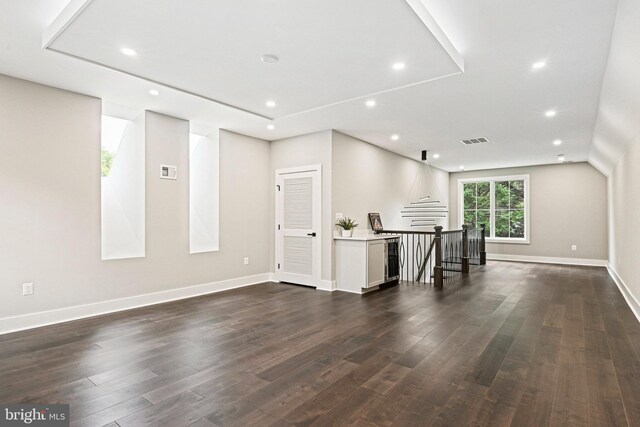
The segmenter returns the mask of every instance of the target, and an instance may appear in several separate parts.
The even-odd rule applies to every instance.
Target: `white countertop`
[[[334,240],[346,240],[361,241],[382,240],[386,239],[397,238],[401,235],[391,235],[381,234],[375,235],[371,234],[369,235],[364,235],[349,237],[334,236]]]

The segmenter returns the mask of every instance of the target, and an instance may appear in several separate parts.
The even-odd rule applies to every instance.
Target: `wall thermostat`
[[[160,178],[163,179],[167,179],[176,180],[177,178],[177,168],[176,166],[166,165],[160,165],[161,171]]]

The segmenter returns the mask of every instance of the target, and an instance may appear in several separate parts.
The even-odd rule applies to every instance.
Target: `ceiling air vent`
[[[484,143],[490,142],[489,141],[488,139],[484,137],[479,137],[481,138],[477,138],[462,140],[460,142],[465,145],[474,145]]]

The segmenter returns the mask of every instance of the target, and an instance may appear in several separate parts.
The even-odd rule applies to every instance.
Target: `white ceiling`
[[[379,92],[460,73],[461,69],[406,2],[382,0],[325,0],[316,2],[247,0],[192,1],[187,8],[182,1],[135,0],[92,0],[72,3],[75,13],[64,14],[55,25],[55,39],[47,40],[48,48],[196,94],[270,118],[287,116]],[[393,62],[410,61],[410,67],[400,72],[389,72]],[[274,64],[262,63],[260,57],[265,54],[274,54],[281,60]],[[134,48],[139,54],[130,58],[120,52],[121,47]],[[270,108],[264,104],[268,100],[276,100],[276,108]]]
[[[424,148],[441,155],[431,163],[451,172],[463,164],[466,170],[553,163],[560,152],[574,162],[588,159],[618,0],[586,2],[579,0],[550,1],[440,0],[264,1],[190,1],[187,9],[179,0],[92,0],[74,0],[72,5],[89,4],[67,27],[55,27],[69,18],[58,20],[46,36],[51,48],[84,58],[78,59],[42,47],[43,34],[67,4],[67,0],[0,0],[0,73],[92,95],[135,108],[144,108],[192,120],[200,132],[218,127],[270,140],[333,128],[416,159]],[[492,142],[466,148],[458,140],[486,136]],[[258,56],[269,53],[280,56],[278,64],[262,64]],[[136,49],[139,55],[132,59],[117,52],[124,45]],[[393,70],[390,65],[398,60],[406,63],[405,70]],[[547,67],[533,71],[531,65],[545,59]],[[276,99],[277,108],[265,108],[265,99]],[[365,108],[365,99],[375,98],[376,108]],[[274,117],[275,130],[266,129],[271,121],[261,116]],[[544,112],[553,108],[557,116],[546,119]],[[159,89],[161,96],[151,97],[148,90]],[[558,148],[551,144],[556,138],[565,142]],[[399,134],[399,141],[391,141],[390,134]]]

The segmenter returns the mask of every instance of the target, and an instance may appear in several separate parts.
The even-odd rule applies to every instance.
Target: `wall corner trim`
[[[319,290],[324,291],[334,292],[337,288],[335,280],[321,280],[319,286],[315,289]]]
[[[611,277],[616,284],[628,305],[638,321],[640,322],[640,304],[636,298],[633,295],[626,284],[614,269],[612,265],[608,263],[607,268],[608,272]]]
[[[205,295],[266,282],[273,281],[269,273],[255,275],[202,284],[146,294],[111,300],[22,315],[0,318],[0,335],[65,322],[117,312],[189,298]]]
[[[506,261],[526,262],[569,265],[593,266],[606,267],[608,266],[608,260],[572,258],[551,257],[520,255],[500,254],[491,254],[487,253],[487,260]]]

